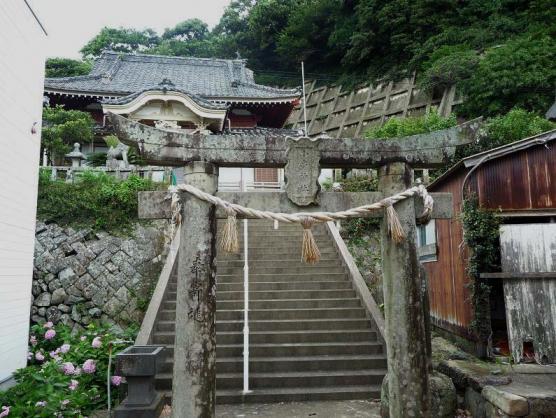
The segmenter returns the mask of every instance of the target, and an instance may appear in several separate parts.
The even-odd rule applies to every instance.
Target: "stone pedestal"
[[[116,369],[118,374],[126,377],[128,388],[128,393],[126,399],[115,409],[115,418],[158,418],[162,410],[164,404],[164,400],[162,395],[156,392],[155,387],[155,377],[157,370],[157,366],[160,359],[160,355],[164,347],[158,346],[132,346],[123,351],[116,356]]]
[[[180,196],[182,207],[181,243],[179,253],[177,288],[176,323],[172,400],[173,418],[210,418],[215,416],[215,405],[216,373],[215,369],[216,355],[215,321],[216,301],[216,286],[215,249],[216,227],[215,207],[184,192]],[[192,162],[184,168],[184,182],[212,194],[216,192],[218,180],[218,168],[212,164],[201,162]]]
[[[416,231],[414,198],[408,198],[396,204],[395,208],[407,238],[399,244],[389,238],[386,217],[384,217],[381,225],[383,280],[385,327],[388,363],[388,380],[389,416],[397,418],[417,418],[430,416],[430,399],[428,373],[427,339],[426,334],[420,270],[416,247]],[[379,168],[379,187],[384,196],[389,196],[404,190],[412,186],[413,174],[410,166],[404,163],[392,163]]]

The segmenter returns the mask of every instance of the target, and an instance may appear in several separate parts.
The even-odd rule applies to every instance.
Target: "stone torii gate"
[[[286,213],[320,211],[334,212],[372,203],[412,187],[414,168],[434,168],[442,165],[454,154],[456,146],[473,141],[479,126],[476,120],[450,129],[398,139],[378,140],[321,138],[315,140],[268,134],[246,135],[192,135],[161,130],[134,122],[117,115],[108,114],[120,141],[137,148],[148,164],[185,167],[184,182],[230,202],[256,209]],[[173,382],[173,417],[178,418],[213,417],[215,409],[216,364],[215,313],[216,304],[215,254],[216,218],[228,216],[210,204],[183,192],[180,197],[182,205],[182,234],[179,254]],[[422,200],[411,197],[396,204],[396,210],[406,235],[404,242],[396,243],[388,237],[386,222],[381,225],[383,281],[385,308],[385,337],[387,349],[390,417],[430,417],[428,340],[419,264],[416,245],[416,218],[422,211]],[[219,167],[285,167],[286,192],[217,192]],[[347,193],[319,191],[318,176],[321,168],[378,168],[380,192]],[[171,211],[166,192],[143,192],[139,198],[139,213],[141,218],[171,218]],[[434,205],[433,218],[451,218],[451,194],[433,193]],[[377,212],[370,216],[383,216]]]

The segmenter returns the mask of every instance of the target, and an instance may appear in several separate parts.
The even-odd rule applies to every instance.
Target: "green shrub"
[[[40,170],[37,215],[40,220],[55,222],[59,224],[80,227],[90,227],[95,230],[103,229],[109,232],[126,230],[137,218],[138,198],[136,194],[140,191],[161,189],[164,185],[134,176],[122,181],[103,173],[97,173],[90,171],[85,171],[74,184],[58,180],[54,181],[50,180],[49,170]]]
[[[395,117],[388,119],[384,126],[372,128],[365,133],[365,137],[371,139],[382,139],[400,137],[432,132],[435,131],[450,128],[457,125],[457,121],[454,115],[447,117],[440,116],[434,111],[418,117],[400,118]]]
[[[349,238],[351,240],[358,242],[371,231],[377,228],[380,222],[378,218],[355,218],[342,221],[342,235]],[[341,186],[341,190],[347,192],[359,192],[378,191],[378,181],[377,177],[363,176],[344,179],[339,182]]]
[[[458,148],[456,152],[456,158],[459,159],[485,151],[551,130],[556,128],[556,124],[547,120],[535,113],[516,108],[504,115],[495,117],[487,120],[484,125],[483,132],[474,143]]]
[[[16,371],[15,376],[17,384],[5,392],[0,392],[0,405],[9,408],[9,417],[27,418],[48,417],[84,417],[96,410],[107,408],[107,380],[109,352],[114,355],[133,343],[135,329],[125,333],[117,334],[107,328],[90,325],[84,332],[72,334],[71,329],[61,325],[54,327],[49,323],[44,325],[36,325],[31,328],[28,367]],[[112,380],[112,405],[122,396],[119,376]],[[113,369],[109,372],[113,377]]]

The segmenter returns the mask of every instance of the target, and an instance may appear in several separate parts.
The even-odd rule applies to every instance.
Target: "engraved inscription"
[[[318,139],[311,139],[307,137],[299,138],[288,138],[287,161],[285,168],[285,173],[286,183],[285,190],[288,197],[292,202],[299,206],[307,206],[313,204],[318,204],[318,193],[320,189],[318,178],[320,174],[320,153],[318,147]]]

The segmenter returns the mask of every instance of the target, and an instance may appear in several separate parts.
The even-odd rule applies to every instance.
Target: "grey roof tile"
[[[45,88],[70,92],[120,96],[127,95],[150,89],[167,79],[175,85],[176,90],[181,91],[207,99],[225,99],[229,101],[245,99],[275,99],[300,97],[299,89],[281,89],[256,84],[253,77],[253,72],[245,67],[245,60],[232,60],[201,58],[191,58],[136,54],[121,54],[113,52],[105,52],[95,61],[91,74],[84,76],[45,79]]]

